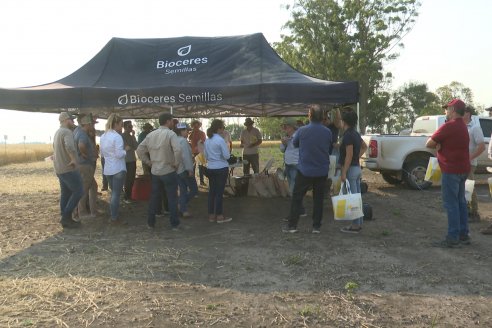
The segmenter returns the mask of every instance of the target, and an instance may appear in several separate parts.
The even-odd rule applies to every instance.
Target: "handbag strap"
[[[340,190],[339,195],[343,195],[344,194],[343,191],[343,187],[345,186],[347,193],[348,194],[352,194],[351,191],[350,186],[350,184],[347,178],[345,181],[346,182],[343,182],[340,188]]]

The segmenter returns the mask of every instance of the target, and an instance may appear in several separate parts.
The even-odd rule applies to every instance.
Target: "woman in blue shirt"
[[[229,171],[229,165],[227,161],[230,157],[230,153],[225,141],[220,135],[225,129],[223,120],[215,119],[214,118],[209,129],[207,129],[207,134],[208,138],[205,142],[204,147],[204,154],[208,164],[207,169],[209,182],[208,209],[209,221],[212,222],[223,223],[230,222],[232,218],[223,216],[223,195]]]

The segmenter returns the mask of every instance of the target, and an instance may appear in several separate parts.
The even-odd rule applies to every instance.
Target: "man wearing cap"
[[[190,145],[187,140],[188,134],[191,129],[188,124],[184,122],[179,122],[176,127],[176,132],[180,145],[182,155],[182,159],[177,170],[179,189],[179,209],[183,218],[186,218],[192,216],[188,210],[188,204],[198,193],[198,188],[193,169],[193,159]]]
[[[77,167],[77,152],[72,131],[75,127],[72,116],[66,112],[62,112],[59,116],[60,128],[56,131],[53,142],[54,154],[54,166],[55,172],[59,180],[61,191],[60,198],[61,220],[60,222],[63,228],[75,228],[80,226],[80,222],[76,221],[72,219],[72,214],[83,194],[83,188],[82,179]]]
[[[131,198],[132,190],[134,183],[136,175],[136,159],[135,150],[137,149],[138,145],[137,141],[135,137],[135,132],[131,121],[124,121],[123,126],[124,130],[122,134],[126,155],[125,160],[127,172],[126,177],[124,188],[124,203],[131,203]]]
[[[288,118],[284,120],[284,121],[282,126],[286,134],[285,136],[281,138],[280,150],[284,155],[284,172],[288,182],[289,188],[289,193],[292,198],[294,189],[295,181],[297,174],[297,168],[299,160],[299,148],[296,148],[293,144],[293,140],[295,132],[298,128],[296,120],[292,118]],[[305,208],[302,205],[300,216],[306,216]]]
[[[188,137],[191,145],[192,150],[192,154],[194,158],[201,152],[203,151],[203,146],[206,139],[205,133],[200,129],[202,125],[200,121],[196,120],[191,122],[191,126],[192,130]],[[200,185],[205,187],[204,176],[205,170],[205,166],[198,164],[199,175]]]
[[[243,148],[243,171],[244,175],[250,174],[250,165],[252,168],[254,173],[259,173],[259,158],[258,147],[262,142],[262,136],[260,132],[257,128],[253,127],[254,121],[249,117],[245,119],[244,125],[247,127],[242,132],[240,136],[240,147]]]
[[[459,99],[454,99],[444,106],[447,119],[447,122],[438,129],[427,141],[426,146],[430,148],[437,149],[437,157],[442,173],[441,191],[444,207],[447,213],[448,221],[448,230],[447,235],[444,240],[435,242],[431,245],[438,247],[442,247],[449,248],[458,247],[462,244],[470,244],[470,240],[468,226],[468,213],[465,195],[465,182],[470,171],[470,161],[469,144],[470,140],[467,127],[463,119],[465,112],[465,103]]]
[[[482,154],[485,149],[485,144],[483,132],[481,127],[479,123],[474,123],[472,120],[472,115],[476,115],[475,109],[471,106],[466,106],[464,115],[463,119],[467,127],[470,140],[469,144],[470,162],[471,167],[469,172],[468,179],[475,180],[474,173],[477,167],[478,162],[477,158]],[[468,222],[480,222],[480,216],[478,212],[478,204],[476,192],[474,188],[469,206]]]
[[[91,140],[89,134],[93,128],[93,120],[91,114],[87,115],[83,114],[78,117],[79,126],[74,131],[74,138],[78,156],[78,167],[82,178],[83,186],[83,196],[79,202],[78,207],[78,212],[76,216],[81,217],[90,215],[95,216],[96,214],[96,195],[94,192],[88,193],[92,186],[94,180],[95,166],[96,161],[94,145]],[[89,205],[90,213],[87,213],[87,200],[89,200]]]
[[[138,145],[137,152],[138,158],[151,167],[152,188],[151,197],[148,214],[148,225],[151,229],[155,227],[155,220],[159,204],[161,201],[161,189],[163,185],[167,195],[170,217],[171,228],[174,230],[179,230],[178,228],[180,223],[177,210],[177,195],[178,181],[177,170],[182,160],[182,156],[180,144],[177,136],[173,130],[173,115],[166,113],[159,115],[159,121],[160,127],[148,134],[146,138]]]
[[[492,117],[492,106],[490,107],[485,109],[485,111],[488,111],[488,116],[491,117]]]

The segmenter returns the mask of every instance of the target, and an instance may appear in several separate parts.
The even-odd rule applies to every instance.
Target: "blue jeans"
[[[83,188],[83,184],[81,176],[79,171],[71,171],[66,173],[60,174],[56,174],[59,180],[61,191],[60,199],[61,219],[63,221],[71,220],[72,216],[72,213],[77,206],[84,193]]]
[[[118,220],[119,211],[120,197],[125,182],[126,176],[126,171],[122,171],[113,175],[106,175],[108,182],[109,188],[111,189],[110,212],[111,216],[111,220]]]
[[[360,166],[350,166],[347,172],[346,177],[350,185],[351,192],[354,193],[361,193],[361,189],[360,185],[361,181],[361,176],[362,172]],[[363,221],[363,217],[358,218],[352,221],[352,224],[357,225],[362,225]],[[344,190],[344,193],[346,193],[346,190]]]
[[[162,185],[164,188],[166,193],[170,215],[170,221],[171,227],[178,227],[180,223],[177,213],[177,202],[178,176],[176,172],[172,172],[164,175],[152,175],[152,184],[151,199],[149,204],[148,217],[148,225],[154,228],[155,224],[155,216],[159,208],[163,209],[162,208],[162,194],[161,196]]]
[[[193,177],[189,175],[188,171],[185,171],[178,175],[179,191],[179,204],[181,213],[187,212],[187,204],[194,196],[198,194],[198,188],[194,174]]]
[[[469,232],[468,227],[468,216],[467,203],[465,197],[465,182],[467,178],[467,174],[450,174],[442,172],[441,190],[444,208],[446,209],[448,218],[448,231],[447,238],[456,241],[458,240],[460,236],[467,236]]]
[[[293,195],[296,178],[298,170],[297,169],[297,164],[285,164],[285,175],[286,175],[289,187],[289,192],[291,196]],[[300,214],[302,215],[306,213],[304,206],[301,203],[301,210]]]
[[[209,186],[208,201],[208,215],[223,215],[223,195],[229,171],[228,167],[220,169],[208,169]]]

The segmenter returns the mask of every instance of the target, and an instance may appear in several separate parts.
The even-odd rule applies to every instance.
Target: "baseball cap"
[[[466,106],[465,108],[465,112],[469,112],[472,115],[476,115],[476,111],[474,107],[470,106]]]
[[[68,119],[74,120],[74,116],[73,116],[70,114],[66,112],[61,112],[63,113],[60,113],[59,117],[59,121],[60,123],[63,122]]]
[[[94,122],[91,115],[85,115],[81,117],[79,117],[78,122],[79,124],[83,125],[88,124],[92,124]]]
[[[457,98],[450,101],[450,102],[445,105],[441,106],[444,108],[452,107],[455,109],[465,109],[466,107],[465,103],[461,100]]]
[[[176,129],[184,129],[191,130],[191,129],[187,123],[185,122],[181,122],[176,125]]]
[[[293,118],[287,118],[283,120],[282,125],[286,125],[294,127],[296,130],[298,127],[297,121]]]

